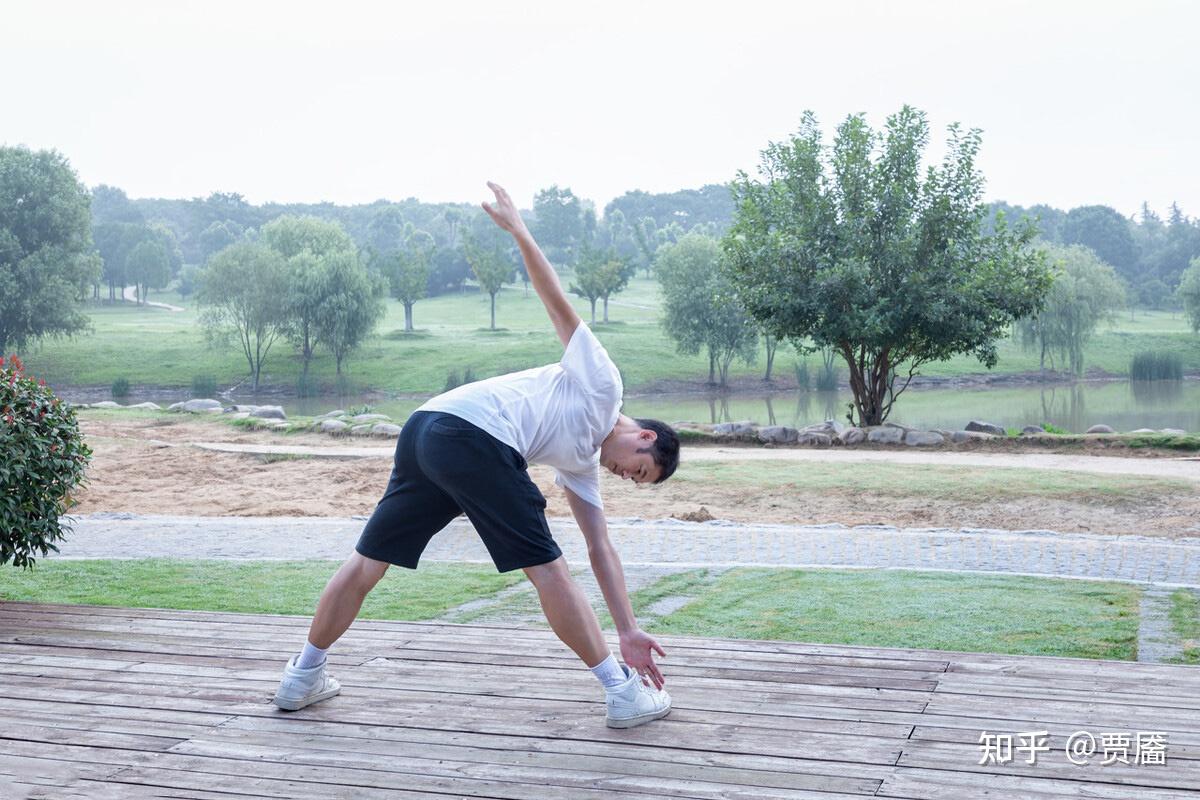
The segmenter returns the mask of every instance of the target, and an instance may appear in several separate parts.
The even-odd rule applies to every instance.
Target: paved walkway
[[[899,529],[887,526],[819,526],[747,525],[722,522],[690,523],[679,520],[610,519],[610,533],[625,564],[638,567],[861,567],[981,572],[1116,580],[1200,588],[1200,538],[1167,540],[1147,537],[969,529]],[[350,553],[362,527],[363,518],[268,518],[143,516],[111,512],[75,518],[75,529],[61,548],[61,558],[97,558],[341,559]],[[429,561],[489,563],[488,555],[466,519],[461,517],[433,539],[424,556]],[[568,560],[577,566],[587,564],[586,548],[581,534],[571,519],[553,519],[550,524]]]
[[[891,464],[928,464],[944,466],[966,466],[1035,469],[1117,475],[1135,475],[1179,479],[1200,482],[1200,458],[1148,458],[1028,453],[1016,454],[897,450],[823,449],[694,446],[684,448],[682,458],[686,461],[776,460],[834,463],[859,462],[885,462]],[[278,444],[263,445],[215,442],[191,442],[193,447],[220,452],[265,455],[277,454],[312,457],[357,458],[366,457],[393,458],[393,445],[388,443],[360,446],[345,445],[313,446]]]

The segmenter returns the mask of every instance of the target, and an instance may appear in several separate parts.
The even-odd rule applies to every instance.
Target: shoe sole
[[[628,718],[620,719],[606,718],[606,725],[611,728],[623,729],[635,727],[666,716],[670,713],[672,707],[668,707],[663,710]]]
[[[294,699],[284,698],[277,695],[274,698],[275,705],[281,709],[287,711],[296,711],[313,704],[330,698],[340,693],[340,686],[339,688],[330,690],[303,698],[299,699]]]

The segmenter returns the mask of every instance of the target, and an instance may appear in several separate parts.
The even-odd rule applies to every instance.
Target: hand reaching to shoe
[[[626,635],[620,635],[620,648],[622,659],[631,669],[651,681],[656,689],[661,689],[665,681],[662,673],[652,657],[656,651],[660,657],[666,657],[665,652],[653,638],[639,628]]]

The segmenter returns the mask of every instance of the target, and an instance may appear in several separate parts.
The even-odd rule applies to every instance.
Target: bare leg
[[[315,647],[327,649],[348,629],[356,617],[366,596],[383,576],[388,567],[388,563],[366,558],[355,551],[330,580],[322,593],[310,629],[308,640]]]
[[[598,665],[611,653],[604,639],[596,615],[579,586],[571,576],[564,557],[560,557],[553,562],[524,569],[526,574],[537,589],[544,614],[557,636],[584,661],[589,668]]]

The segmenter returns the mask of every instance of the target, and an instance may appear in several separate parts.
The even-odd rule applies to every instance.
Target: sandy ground
[[[73,513],[121,511],[149,514],[271,516],[348,516],[369,514],[386,484],[390,465],[385,459],[282,458],[201,451],[187,443],[197,441],[328,446],[336,442],[318,434],[282,437],[262,432],[242,432],[220,423],[185,417],[104,419],[83,417],[82,428],[95,453],[87,484]],[[835,492],[801,492],[785,488],[748,492],[739,488],[667,482],[659,486],[636,486],[605,474],[601,480],[607,511],[611,517],[726,519],[740,522],[886,524],[904,527],[977,527],[1176,536],[1195,535],[1200,528],[1200,491],[1113,501],[1087,497],[1072,501],[1032,497],[999,502],[967,496],[960,500],[931,500],[918,496],[877,495],[851,488]],[[530,474],[547,498],[549,516],[570,516],[568,505],[548,468],[534,467]],[[358,441],[354,445],[376,446],[388,454],[394,445],[388,441]],[[753,451],[776,457],[792,451]],[[821,451],[803,451],[810,459]],[[720,457],[719,453],[707,452],[705,458]]]

